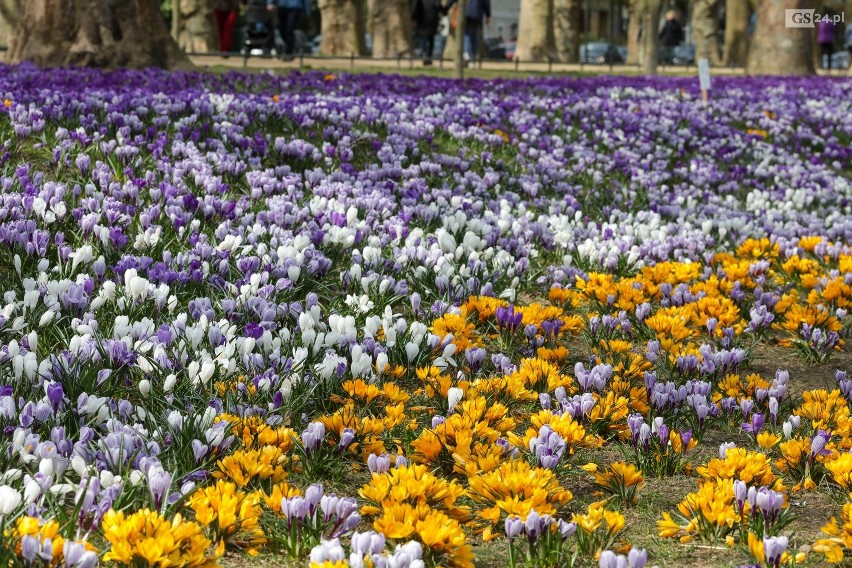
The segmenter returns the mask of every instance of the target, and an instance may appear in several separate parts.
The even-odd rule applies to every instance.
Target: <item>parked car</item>
[[[838,51],[831,56],[831,65],[832,69],[842,69],[844,70],[849,68],[850,62],[849,51]]]
[[[672,58],[671,63],[674,65],[691,65],[695,63],[696,48],[694,44],[683,44],[674,47],[672,51]]]
[[[502,45],[504,52],[505,59],[510,60],[514,60],[516,47],[516,41],[505,41]]]
[[[623,59],[618,49],[615,45],[605,42],[593,42],[580,45],[580,59],[581,63],[590,64],[601,64],[622,63]]]
[[[658,52],[658,59],[660,63],[672,65],[690,65],[695,63],[695,44],[682,44],[671,48],[660,46]]]
[[[626,46],[617,46],[617,49],[621,58],[622,62],[626,62],[627,60],[628,55],[628,51]]]
[[[505,59],[505,50],[500,39],[496,37],[489,37],[483,39],[484,55],[485,59]]]

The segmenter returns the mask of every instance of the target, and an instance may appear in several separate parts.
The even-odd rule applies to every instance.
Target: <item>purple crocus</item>
[[[758,434],[764,423],[764,417],[762,413],[752,413],[750,421],[742,424],[742,430],[755,436]]]
[[[160,467],[152,467],[148,472],[148,480],[149,488],[154,504],[156,510],[160,509],[164,502],[172,481],[172,475]]]

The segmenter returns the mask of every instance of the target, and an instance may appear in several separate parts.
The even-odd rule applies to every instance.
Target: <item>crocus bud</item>
[[[6,516],[12,513],[20,504],[22,500],[21,494],[10,486],[4,485],[0,487],[0,516]]]
[[[506,517],[505,526],[505,532],[508,538],[512,540],[520,535],[524,527],[524,524],[519,517],[516,516]]]
[[[528,539],[532,542],[536,540],[540,532],[541,516],[533,509],[531,509],[524,524],[525,531]]]
[[[764,537],[763,542],[767,566],[777,567],[780,565],[782,557],[788,546],[788,537],[784,536],[780,536],[776,537]]]
[[[457,404],[460,402],[464,395],[462,389],[454,387],[449,388],[447,393],[448,405],[449,412],[452,413]]]
[[[648,558],[647,550],[633,547],[628,554],[628,561],[630,568],[643,568],[647,562],[647,556]]]
[[[735,499],[737,506],[738,511],[742,513],[744,504],[746,500],[747,496],[748,487],[746,483],[740,480],[735,480],[733,483],[734,489]]]
[[[355,431],[351,428],[345,428],[341,433],[340,437],[340,441],[338,445],[338,451],[343,451],[351,445],[354,440],[355,436]]]

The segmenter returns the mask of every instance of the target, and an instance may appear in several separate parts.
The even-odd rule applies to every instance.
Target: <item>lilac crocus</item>
[[[747,497],[748,489],[748,485],[744,482],[740,480],[736,480],[733,482],[735,501],[737,508],[738,512],[742,515],[744,509],[744,505],[746,501]]]
[[[531,509],[524,523],[524,528],[526,536],[530,543],[534,543],[541,534],[541,516],[533,509]]]
[[[505,532],[509,540],[513,540],[519,536],[523,532],[524,528],[524,523],[519,517],[515,516],[511,516],[506,518],[505,523]]]
[[[764,417],[762,413],[755,413],[751,415],[751,420],[748,422],[742,424],[742,430],[755,436],[758,434],[764,423]]]
[[[774,568],[780,566],[781,560],[788,546],[788,537],[784,536],[771,536],[763,538],[764,551],[767,565],[771,566]]]
[[[160,467],[152,467],[148,473],[148,480],[149,488],[154,504],[154,508],[159,510],[164,502],[172,481],[172,475]]]
[[[630,550],[627,557],[630,568],[643,568],[647,562],[648,554],[646,549],[641,549],[633,547]]]
[[[370,454],[367,459],[367,463],[369,471],[374,474],[378,474],[385,473],[390,470],[391,460],[389,454],[384,454],[378,455],[374,454]]]
[[[351,445],[355,438],[355,431],[351,428],[345,428],[340,435],[340,440],[337,449],[340,453]]]
[[[291,526],[295,523],[301,522],[308,514],[308,503],[302,496],[295,496],[284,500],[281,502],[281,512],[283,516]]]
[[[809,460],[812,462],[819,455],[828,455],[832,452],[826,449],[826,444],[831,440],[831,436],[827,431],[820,429],[813,437],[811,441],[811,446],[809,456]]]
[[[322,445],[325,435],[325,427],[323,423],[318,421],[316,422],[311,422],[306,429],[302,433],[302,444],[306,452],[310,452],[318,450]]]

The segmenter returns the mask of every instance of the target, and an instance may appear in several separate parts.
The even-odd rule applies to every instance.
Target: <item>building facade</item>
[[[492,17],[490,25],[484,31],[485,37],[501,37],[505,40],[512,40],[517,38],[520,9],[520,0],[491,0],[492,10]]]
[[[611,41],[617,44],[622,44],[626,42],[627,22],[627,8],[621,0],[583,0],[582,6],[581,25],[584,41]],[[492,8],[492,23],[484,29],[484,37],[501,37],[505,40],[515,40],[517,37],[520,13],[520,0],[491,0]]]

